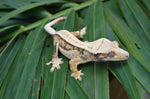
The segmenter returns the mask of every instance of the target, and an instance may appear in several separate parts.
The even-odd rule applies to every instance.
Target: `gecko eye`
[[[108,53],[108,57],[112,57],[111,58],[116,54],[112,51]]]

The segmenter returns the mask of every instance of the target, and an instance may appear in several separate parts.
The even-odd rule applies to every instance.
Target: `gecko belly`
[[[94,55],[87,51],[81,48],[74,46],[70,44],[66,41],[60,38],[59,41],[59,49],[61,53],[65,56],[70,59],[79,58],[84,59],[82,60],[89,61],[94,60]]]
[[[86,51],[82,51],[82,52],[78,50],[66,50],[60,47],[59,48],[60,52],[65,56],[70,59],[80,58],[84,60],[85,61],[95,61],[95,57],[88,52]]]
[[[60,52],[65,56],[70,59],[77,58],[81,56],[79,51],[75,50],[66,50],[60,47],[59,48]]]

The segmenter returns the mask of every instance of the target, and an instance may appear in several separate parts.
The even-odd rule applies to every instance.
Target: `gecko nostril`
[[[125,56],[128,57],[130,56]]]

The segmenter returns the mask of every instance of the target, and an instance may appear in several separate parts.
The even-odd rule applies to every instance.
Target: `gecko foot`
[[[53,72],[55,68],[60,69],[60,65],[58,65],[63,63],[62,58],[53,58],[52,61],[51,61],[45,64],[48,65],[52,64],[52,66],[50,70],[50,72]]]
[[[83,27],[85,28],[81,29],[80,34],[79,33],[80,38],[84,38],[83,37],[86,33],[86,31],[87,27]]]
[[[75,77],[73,78],[78,79],[81,81],[82,80],[81,76],[85,75],[80,71],[82,70],[74,72],[71,74],[71,77]]]

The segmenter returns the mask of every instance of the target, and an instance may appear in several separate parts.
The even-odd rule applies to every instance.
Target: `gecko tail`
[[[64,20],[68,17],[60,17],[50,22],[44,26],[44,29],[51,35],[57,34],[56,33],[56,31],[50,26],[52,26],[62,20]]]

